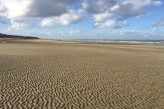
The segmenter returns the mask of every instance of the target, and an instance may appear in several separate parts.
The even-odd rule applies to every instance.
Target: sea
[[[73,40],[67,40],[69,41],[82,42],[86,43],[84,42],[88,43],[86,42],[90,43],[88,42],[93,43],[105,43],[108,44],[106,43],[113,44],[117,43],[120,44],[129,44],[144,45],[159,45],[164,46],[164,40],[112,40],[100,39],[102,40],[98,39],[77,39]]]

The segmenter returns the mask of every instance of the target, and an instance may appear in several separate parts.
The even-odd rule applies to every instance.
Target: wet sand
[[[91,44],[87,43],[70,42],[45,40],[10,40],[5,43],[0,43],[0,109],[164,109],[164,46],[129,45],[119,44],[103,44],[95,43]]]

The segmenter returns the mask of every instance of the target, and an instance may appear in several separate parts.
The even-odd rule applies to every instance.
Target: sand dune
[[[0,109],[164,109],[164,46],[123,45],[111,44],[88,44],[53,41],[43,41],[39,40],[31,41],[18,41],[10,41],[6,43],[0,43]]]

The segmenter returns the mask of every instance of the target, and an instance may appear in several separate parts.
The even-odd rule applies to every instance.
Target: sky
[[[41,38],[54,39],[114,39],[123,40],[121,39],[130,40],[164,40],[164,0],[0,0],[0,33],[18,35],[32,36],[36,36]]]

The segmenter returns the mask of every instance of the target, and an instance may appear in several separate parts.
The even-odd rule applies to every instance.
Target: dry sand
[[[29,40],[30,41],[22,40],[11,40],[0,44],[0,109],[164,109],[164,46],[129,45],[113,44],[86,44],[55,41]]]

